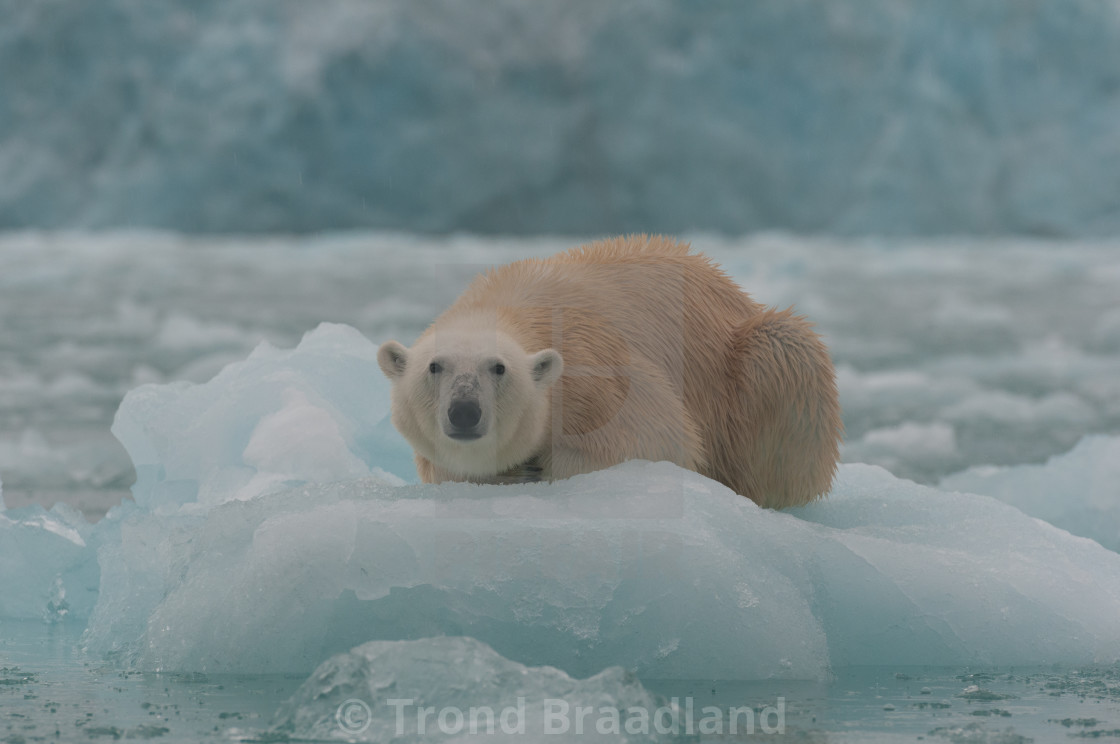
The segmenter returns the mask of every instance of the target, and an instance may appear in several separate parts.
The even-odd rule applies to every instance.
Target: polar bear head
[[[392,384],[392,422],[417,452],[436,465],[460,477],[486,478],[500,473],[534,456],[549,434],[549,387],[560,378],[564,366],[560,354],[551,348],[528,354],[515,340],[490,324],[456,323],[449,326],[438,325],[429,330],[410,349],[395,341],[385,342],[378,351],[378,363]]]

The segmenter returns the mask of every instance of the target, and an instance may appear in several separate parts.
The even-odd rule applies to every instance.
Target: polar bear
[[[408,348],[393,340],[382,344],[377,355],[380,367],[392,383],[392,422],[413,447],[419,474],[424,482],[458,481],[504,483],[561,479],[611,466],[630,459],[667,460],[721,482],[764,507],[780,508],[808,502],[828,492],[835,471],[842,428],[834,371],[827,349],[809,323],[789,310],[771,310],[755,302],[706,256],[691,253],[688,245],[666,237],[626,236],[592,243],[545,259],[519,261],[483,274]]]

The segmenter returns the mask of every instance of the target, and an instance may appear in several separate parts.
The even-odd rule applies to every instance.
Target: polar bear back
[[[491,328],[516,342],[527,355],[554,348],[563,360],[563,374],[547,394],[544,443],[532,459],[534,470],[550,480],[607,467],[629,459],[669,460],[718,480],[763,506],[785,506],[808,502],[828,492],[835,471],[842,428],[834,371],[826,348],[805,318],[757,304],[706,256],[690,253],[688,245],[665,237],[627,236],[593,243],[548,258],[519,261],[481,274],[420,338],[443,331],[455,337],[459,328]],[[444,476],[438,465],[417,459],[434,481]]]

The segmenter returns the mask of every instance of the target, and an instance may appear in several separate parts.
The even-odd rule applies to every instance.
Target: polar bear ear
[[[391,380],[399,378],[405,371],[407,364],[408,349],[395,340],[390,340],[380,346],[377,357],[379,365],[386,376]]]
[[[560,378],[563,370],[563,362],[559,353],[552,349],[546,349],[530,356],[531,374],[533,379],[539,387],[546,388],[550,386]]]

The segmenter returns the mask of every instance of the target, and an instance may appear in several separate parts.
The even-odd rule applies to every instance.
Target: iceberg
[[[1007,467],[977,466],[942,479],[939,485],[940,489],[962,491],[990,496],[1012,505],[1024,512],[1076,534],[1094,539],[1106,548],[1120,552],[1120,436],[1093,435],[1086,437],[1070,452],[1053,457],[1045,464]]]
[[[276,714],[272,732],[298,740],[407,741],[487,740],[618,741],[624,732],[628,742],[679,741],[677,737],[659,736],[659,728],[668,733],[694,723],[657,696],[648,693],[630,673],[616,666],[579,681],[551,667],[529,667],[503,658],[486,645],[470,638],[441,637],[411,641],[372,641],[324,661]]]
[[[618,664],[645,678],[821,679],[832,666],[871,664],[982,664],[1107,663],[1120,658],[1120,555],[985,496],[947,493],[899,480],[875,466],[844,465],[828,501],[784,512],[764,510],[713,481],[665,463],[634,462],[563,482],[522,486],[392,486],[376,479],[314,485],[248,501],[229,501],[189,526],[169,517],[164,529],[183,529],[174,549],[138,552],[126,539],[112,556],[103,552],[102,594],[87,631],[87,648],[114,653],[136,668],[169,671],[308,673],[323,658],[369,640],[402,640],[441,635],[468,635],[525,664],[554,666],[581,677]],[[114,565],[162,578],[143,595],[119,590]],[[150,515],[122,525],[150,536]],[[120,617],[136,616],[131,638],[122,632]]]
[[[396,484],[404,481],[393,473],[414,477],[410,451],[388,422],[388,384],[376,363],[376,347],[352,328],[324,323],[292,350],[277,350],[265,341],[244,361],[228,365],[206,385],[179,382],[166,385],[146,384],[130,392],[120,406],[111,429],[131,457],[138,477],[132,492],[137,505],[154,513],[204,509],[228,499],[248,499],[260,494],[308,482],[352,479],[376,475]]]
[[[172,578],[147,594],[147,606],[105,584],[88,632],[90,649],[107,650],[122,637],[111,625],[130,613],[140,612],[145,632],[122,651],[139,668],[165,670],[307,672],[327,654],[340,652],[367,640],[395,640],[446,634],[474,636],[522,663],[555,665],[573,674],[588,675],[614,663],[654,676],[772,677],[792,672],[817,676],[826,661],[824,639],[802,595],[771,559],[751,568],[751,557],[779,549],[774,536],[765,536],[761,509],[723,487],[667,465],[636,464],[558,484],[512,488],[460,485],[396,487],[369,480],[306,487],[250,502],[231,502],[212,509],[175,554],[131,560],[127,543],[114,563]],[[739,555],[723,533],[727,520],[754,526],[745,533],[756,542],[753,550]],[[692,500],[704,501],[714,488],[720,495],[715,513],[688,513]]]
[[[27,619],[59,622],[69,618],[83,620],[89,616],[98,596],[99,572],[94,545],[94,529],[77,510],[65,504],[57,504],[48,511],[37,505],[0,511],[0,619]]]

